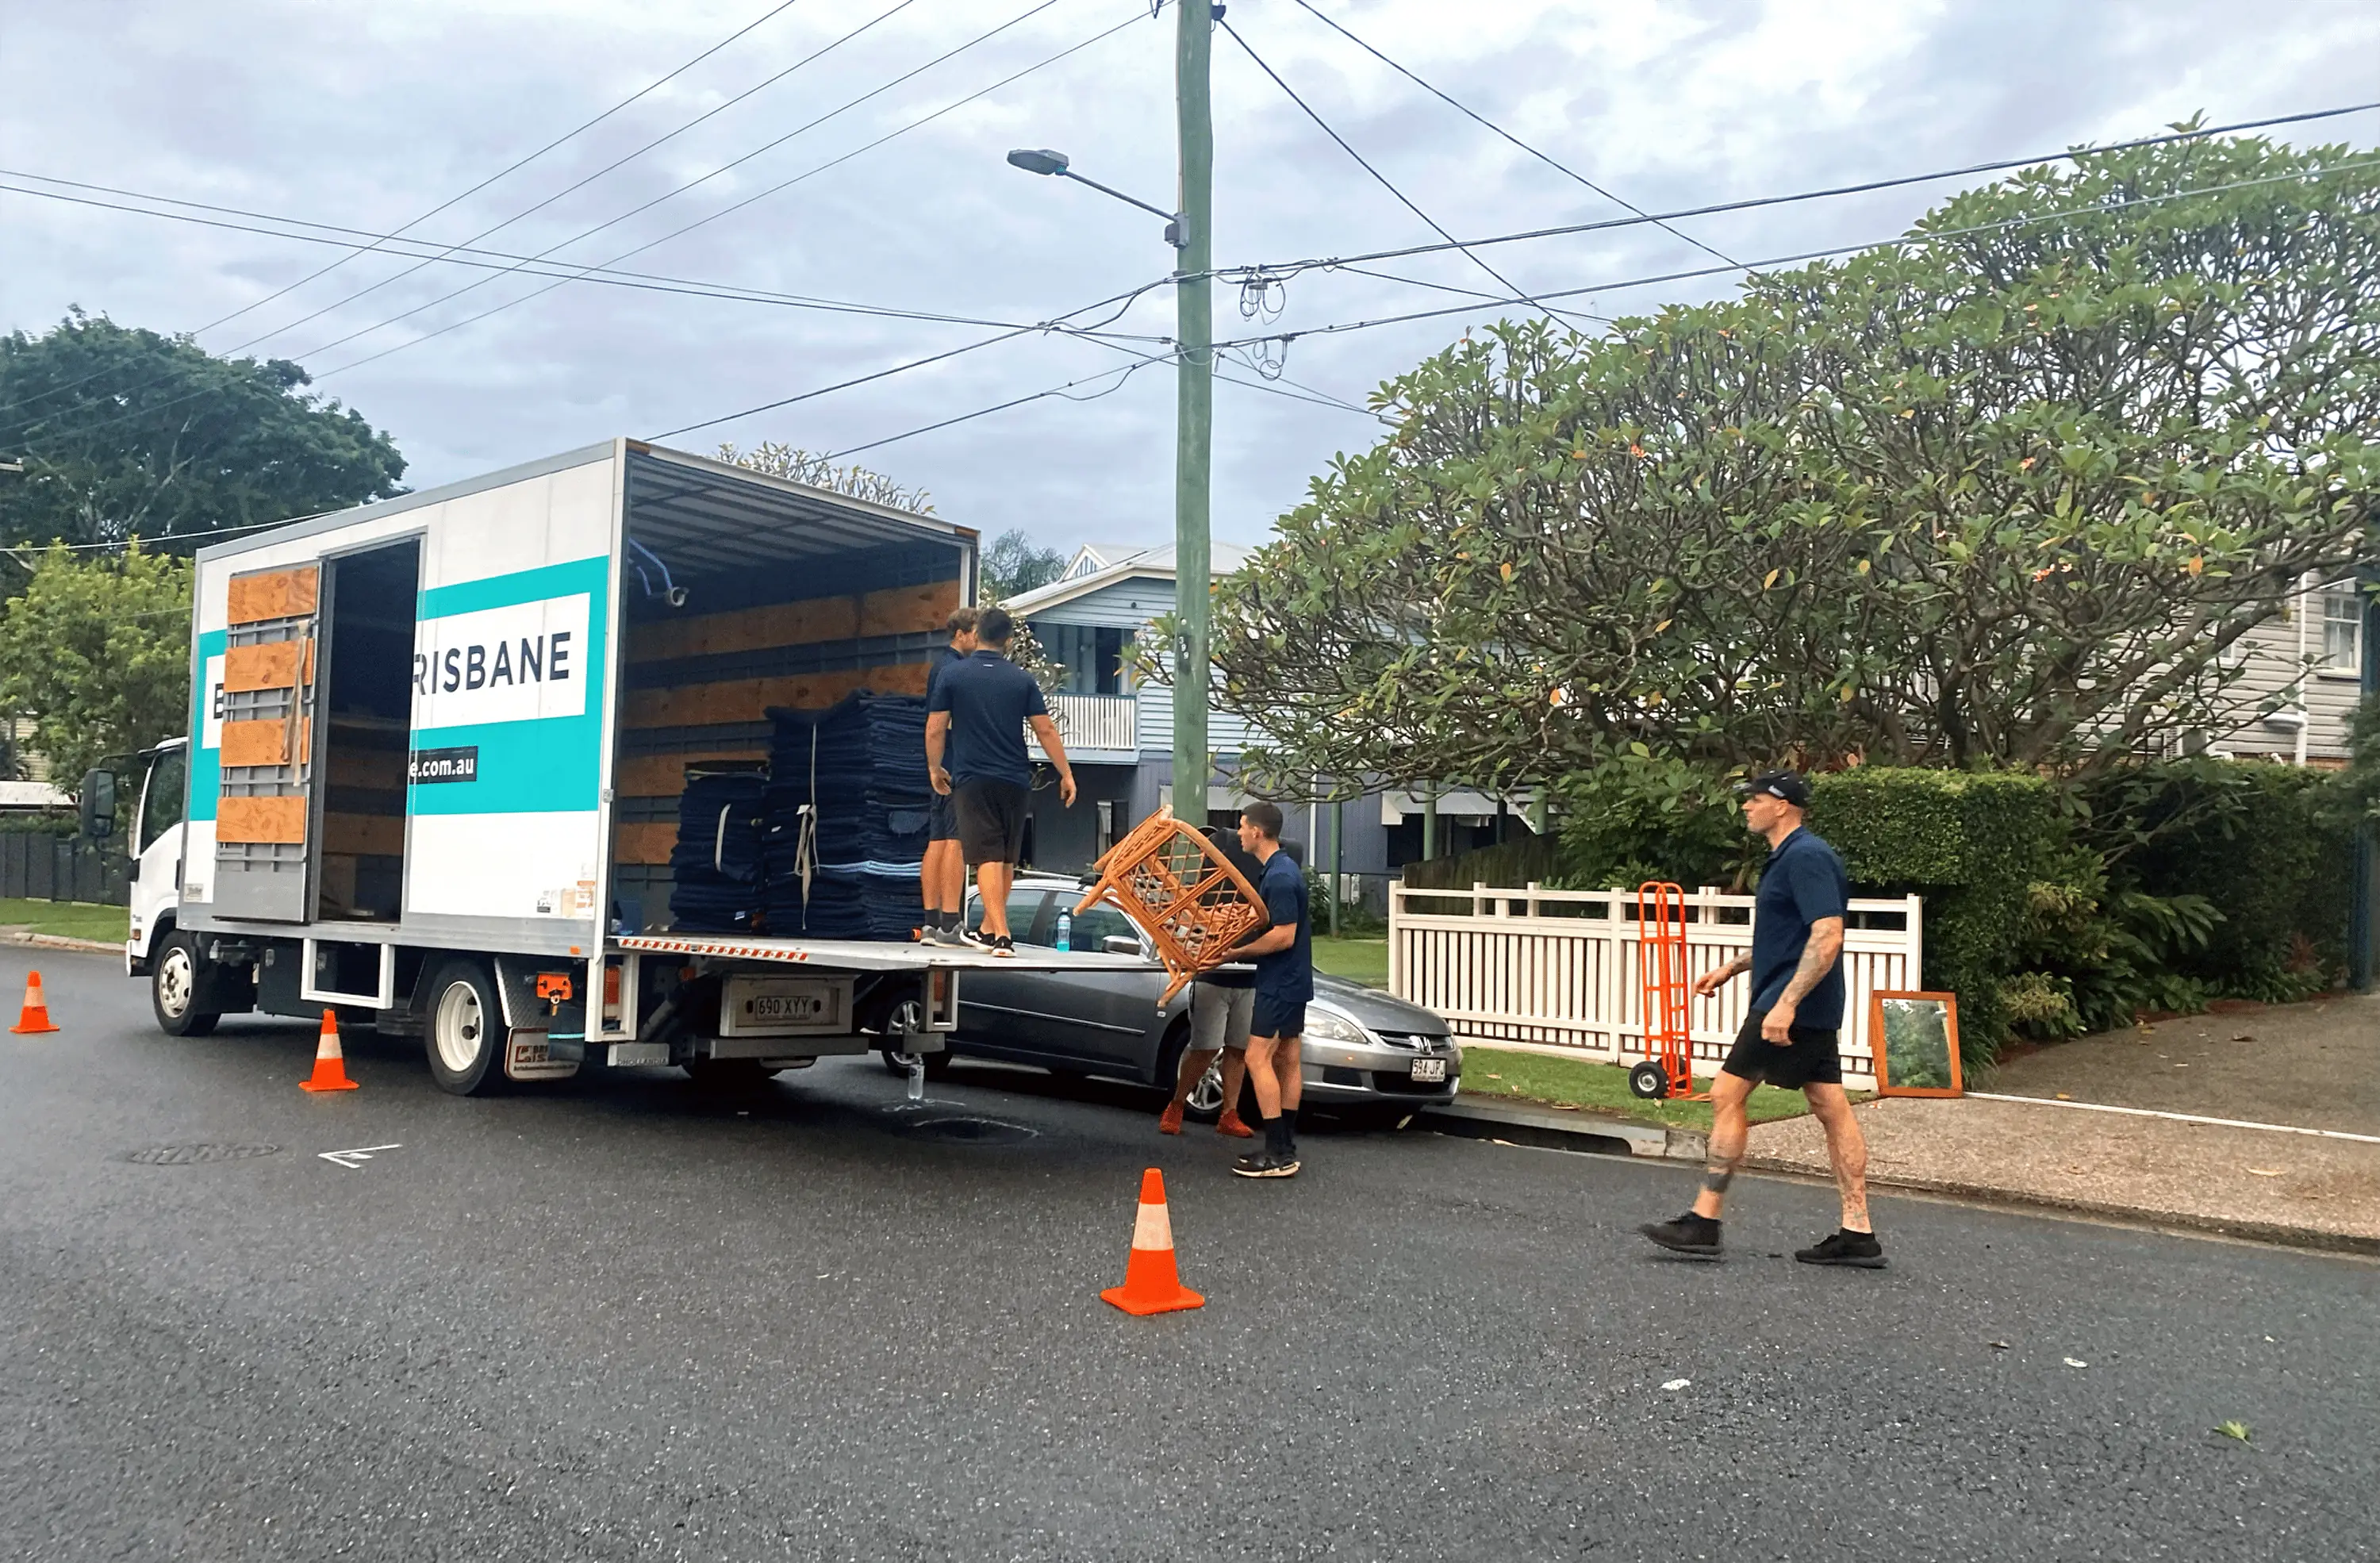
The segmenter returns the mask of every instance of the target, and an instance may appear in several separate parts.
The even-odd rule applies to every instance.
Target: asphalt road
[[[413,1048],[351,1037],[354,1094],[303,1095],[312,1036],[288,1023],[229,1022],[215,1038],[176,1042],[150,1026],[144,989],[102,958],[39,951],[61,1036],[0,1038],[0,1551],[26,1558],[393,1559],[2086,1558],[2370,1557],[2380,1533],[2380,1267],[2346,1260],[1887,1199],[1876,1209],[1895,1267],[1885,1273],[1809,1271],[1784,1254],[1832,1224],[1826,1190],[1741,1180],[1725,1266],[1666,1260],[1630,1230],[1682,1206],[1692,1178],[1670,1168],[1407,1133],[1309,1132],[1298,1181],[1238,1181],[1214,1136],[1157,1137],[1144,1096],[961,1067],[920,1114],[872,1063],[829,1061],[739,1102],[650,1070],[483,1101],[442,1096]],[[1210,1297],[1203,1311],[1135,1321],[1097,1301],[1123,1275],[1140,1169],[1165,1169],[1185,1279]],[[278,1146],[213,1162],[124,1160],[148,1146]],[[954,1143],[917,1121],[969,1115],[1013,1127]],[[0,951],[0,987],[14,1000],[32,951]],[[352,1169],[318,1153],[388,1145]]]

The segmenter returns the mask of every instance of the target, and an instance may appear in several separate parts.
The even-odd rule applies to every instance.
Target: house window
[[[2364,605],[2362,594],[2352,581],[2333,586],[2322,592],[2322,648],[2321,672],[2359,676],[2362,669],[2362,636]]]

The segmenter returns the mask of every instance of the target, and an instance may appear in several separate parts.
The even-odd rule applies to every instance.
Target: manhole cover
[[[906,1132],[913,1135],[965,1144],[998,1145],[1021,1143],[1036,1136],[1037,1131],[1019,1124],[979,1117],[953,1116],[920,1120],[906,1125]]]
[[[281,1148],[274,1145],[206,1143],[146,1146],[121,1153],[115,1159],[144,1166],[186,1166],[250,1158],[275,1154]]]

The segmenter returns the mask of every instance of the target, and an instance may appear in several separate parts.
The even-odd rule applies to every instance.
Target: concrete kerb
[[[1417,1125],[1473,1139],[1497,1139],[1536,1147],[1700,1164],[1706,1158],[1707,1138],[1702,1133],[1633,1121],[1525,1102],[1483,1100],[1474,1097],[1427,1109],[1417,1115]],[[2280,1224],[2152,1210],[2089,1200],[2047,1199],[1972,1182],[1871,1177],[1869,1187],[1985,1205],[2022,1213],[2091,1219],[2164,1232],[2192,1233],[2233,1240],[2380,1258],[2380,1240]],[[1742,1164],[1747,1171],[1817,1184],[1827,1181],[1786,1161],[1752,1155]]]
[[[126,948],[123,944],[14,929],[0,928],[0,943],[122,955]]]

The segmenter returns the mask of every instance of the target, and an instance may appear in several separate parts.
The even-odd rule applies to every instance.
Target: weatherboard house
[[[1079,548],[1059,578],[1004,604],[1066,674],[1049,702],[1077,773],[1081,797],[1074,810],[1062,809],[1052,788],[1035,794],[1031,854],[1037,866],[1062,871],[1085,868],[1136,822],[1173,798],[1172,692],[1169,685],[1134,680],[1132,649],[1175,601],[1175,549],[1160,546],[1090,544]],[[1396,790],[1349,801],[1339,809],[1342,872],[1362,879],[1366,900],[1384,906],[1386,880],[1406,862],[1422,856],[1422,799]],[[1248,724],[1236,714],[1215,709],[1209,717],[1209,745],[1216,765],[1208,782],[1209,824],[1229,825],[1245,799],[1235,781]],[[1488,843],[1500,827],[1496,802],[1465,790],[1440,796],[1441,854]],[[1305,862],[1325,867],[1331,809],[1288,803],[1284,839]],[[1218,540],[1211,545],[1214,574],[1226,576],[1245,565],[1251,551]],[[1500,823],[1506,831],[1526,828],[1508,813]]]

